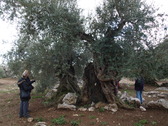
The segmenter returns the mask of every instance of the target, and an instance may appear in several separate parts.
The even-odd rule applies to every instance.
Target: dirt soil
[[[16,84],[17,80],[13,79],[6,78],[4,79],[0,79],[0,126],[32,126],[36,123],[40,121],[46,122],[48,126],[54,126],[57,124],[52,124],[52,120],[61,116],[64,116],[67,122],[64,126],[77,126],[78,123],[79,125],[80,126],[92,126],[90,125],[97,126],[168,126],[168,110],[153,109],[149,109],[148,108],[146,112],[139,111],[141,110],[138,108],[134,110],[128,110],[120,109],[115,113],[114,113],[107,111],[100,112],[99,110],[92,112],[71,111],[69,110],[59,110],[55,108],[57,107],[45,107],[43,102],[42,97],[34,93],[32,95],[32,99],[30,100],[30,104],[29,108],[30,110],[30,114],[34,119],[34,121],[29,123],[26,118],[19,118],[18,114],[19,112],[19,106],[20,102],[19,97],[19,90]],[[134,91],[133,86],[130,82],[130,86],[119,90],[123,91],[127,91],[130,95],[135,96],[135,92]],[[145,91],[150,91],[156,88],[156,87],[149,86],[145,85]],[[145,98],[146,102],[149,98]],[[75,123],[71,124],[72,120]],[[127,83],[129,82],[124,82]],[[141,123],[144,122],[146,123]]]

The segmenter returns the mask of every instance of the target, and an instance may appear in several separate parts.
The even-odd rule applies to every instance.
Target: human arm
[[[34,87],[25,81],[25,82],[22,83],[22,86],[23,90],[27,91],[31,91]]]

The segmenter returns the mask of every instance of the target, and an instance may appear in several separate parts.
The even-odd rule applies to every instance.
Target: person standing
[[[21,79],[19,79],[18,83],[17,83],[20,90],[20,101],[21,99],[20,104],[20,110],[19,115],[20,119],[22,117],[26,117],[26,118],[30,117],[29,112],[28,114],[29,101],[31,97],[30,94],[33,88],[34,90],[34,87],[32,85],[33,82],[34,84],[35,80],[30,80],[29,75],[29,71],[27,70],[25,70],[22,75]]]
[[[136,98],[137,97],[139,99],[141,104],[143,103],[142,93],[144,89],[144,81],[143,77],[140,77],[136,79],[135,82]]]

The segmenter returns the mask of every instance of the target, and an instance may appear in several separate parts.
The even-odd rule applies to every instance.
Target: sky
[[[13,45],[14,40],[16,40],[17,36],[17,25],[16,23],[8,22],[4,21],[0,19],[0,64],[1,64],[3,60],[1,56],[2,55],[6,53],[11,50],[11,49]],[[87,15],[95,10],[96,6],[97,6],[104,0],[78,0],[78,5],[80,9],[81,7],[84,11],[83,12],[84,15]],[[168,14],[168,0],[144,0],[149,4],[155,4],[153,5],[157,8],[161,8],[159,10],[160,13],[164,13]]]

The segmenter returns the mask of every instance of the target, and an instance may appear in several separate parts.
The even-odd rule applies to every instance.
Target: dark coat
[[[29,77],[25,78],[23,77],[17,82],[23,82],[17,86],[20,88],[20,99],[24,101],[27,100],[29,100],[31,98],[30,93],[31,91],[34,87],[32,85],[33,82],[36,82],[34,81],[30,81]],[[27,94],[27,96],[23,98],[22,94],[23,92]]]
[[[144,79],[143,78],[139,78],[135,80],[135,90],[138,91],[143,91],[144,87]]]

